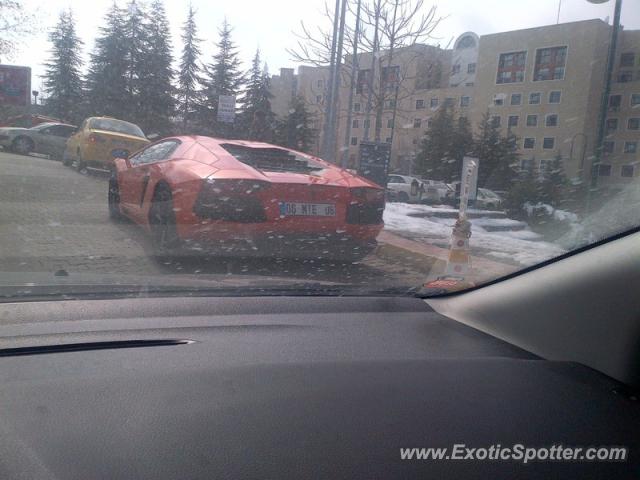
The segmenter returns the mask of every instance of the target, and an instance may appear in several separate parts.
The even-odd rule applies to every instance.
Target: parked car
[[[67,166],[75,162],[77,169],[81,170],[87,166],[96,168],[109,170],[113,168],[114,157],[126,157],[150,143],[140,128],[135,124],[109,117],[93,117],[85,119],[77,133],[68,140],[63,162]]]
[[[503,205],[503,201],[502,197],[493,191],[485,188],[478,188],[477,190],[476,199],[470,201],[470,205],[475,208],[481,209],[494,210],[501,209]],[[450,185],[451,190],[446,197],[446,203],[455,206],[459,203],[460,195],[460,182],[458,181],[451,183]]]
[[[307,258],[360,259],[376,247],[376,237],[383,227],[384,189],[370,181],[309,155],[265,143],[226,140],[192,136],[166,138],[149,146],[128,158],[116,158],[114,171],[109,183],[109,211],[112,219],[124,215],[142,226],[150,233],[157,255],[162,256],[190,250],[225,256],[265,256]]]
[[[77,130],[77,126],[59,123],[43,123],[31,128],[0,128],[0,146],[7,150],[23,155],[34,153],[44,154],[56,159],[62,159],[68,138]]]
[[[475,203],[475,207],[483,209],[492,210],[501,209],[503,204],[503,200],[498,194],[491,190],[484,188],[478,188]]]
[[[447,195],[452,189],[445,183],[440,181],[427,179],[421,179],[422,183],[424,186],[424,192],[420,203],[433,204],[444,203],[446,199]]]
[[[387,188],[397,193],[396,197],[398,202],[411,203],[419,203],[425,190],[425,186],[423,185],[422,181],[415,177],[395,174],[392,174],[388,176]]]
[[[66,123],[59,119],[42,115],[30,114],[25,114],[12,117],[10,117],[5,120],[0,120],[0,127],[11,127],[30,128],[43,123]]]

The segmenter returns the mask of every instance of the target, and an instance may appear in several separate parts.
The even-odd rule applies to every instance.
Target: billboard
[[[25,107],[30,105],[31,89],[31,69],[28,67],[5,65],[0,65],[0,106],[12,106]]]
[[[359,151],[360,157],[359,159],[358,174],[366,178],[383,187],[386,187],[390,161],[391,148],[391,144],[387,143],[361,141]]]

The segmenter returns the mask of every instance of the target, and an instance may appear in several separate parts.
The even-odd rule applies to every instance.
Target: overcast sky
[[[322,13],[324,0],[233,0],[229,1],[191,0],[197,11],[198,34],[202,39],[203,60],[208,61],[215,48],[213,44],[217,37],[217,28],[225,17],[234,28],[233,37],[239,47],[242,59],[247,65],[259,45],[271,72],[277,72],[279,68],[296,66],[285,50],[295,41],[292,31],[299,31],[300,20],[311,26],[323,21]],[[432,43],[448,44],[451,39],[466,31],[474,31],[480,35],[557,23],[558,0],[447,0],[433,1],[425,0],[426,5],[436,4],[439,16],[446,17],[439,25]],[[11,63],[31,66],[33,70],[33,88],[41,88],[41,80],[37,77],[43,73],[42,65],[48,54],[47,30],[55,23],[60,10],[71,7],[76,17],[79,34],[85,43],[85,56],[92,50],[95,37],[104,15],[114,0],[25,0],[26,8],[37,12],[41,24],[38,32],[24,44]],[[599,18],[613,17],[614,0],[595,6],[585,0],[562,0],[560,22]],[[181,52],[180,32],[186,16],[188,0],[165,0],[170,22],[175,57]],[[622,22],[627,29],[640,29],[640,0],[623,0]],[[124,5],[127,0],[119,0],[120,5]]]

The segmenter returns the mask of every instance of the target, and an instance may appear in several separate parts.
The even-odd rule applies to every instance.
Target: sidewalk
[[[427,273],[430,280],[443,275],[450,250],[404,238],[393,233],[383,230],[377,237],[379,245],[376,253],[380,256],[393,260],[402,261],[410,261],[413,266]],[[471,256],[472,273],[476,282],[480,282],[500,277],[515,271],[516,267],[483,258]]]

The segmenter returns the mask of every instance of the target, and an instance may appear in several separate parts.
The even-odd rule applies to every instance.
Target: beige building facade
[[[412,173],[421,141],[432,117],[446,103],[452,105],[457,116],[467,116],[475,130],[485,113],[505,132],[509,131],[517,136],[522,167],[537,169],[557,156],[561,156],[566,173],[573,178],[589,178],[594,157],[611,30],[611,26],[598,19],[481,36],[469,31],[459,36],[451,49],[442,49],[436,46],[418,45],[396,51],[391,59],[383,52],[377,56],[373,74],[374,94],[368,96],[372,62],[371,52],[358,55],[355,93],[350,107],[348,100],[351,81],[351,59],[347,58],[340,83],[337,134],[338,146],[333,161],[356,167],[359,142],[366,140],[392,142],[392,170],[403,173]],[[598,175],[600,185],[618,185],[640,179],[640,31],[626,31],[620,33],[607,116],[605,146]],[[328,74],[328,68],[300,67],[296,76],[290,68],[273,77],[274,109],[277,115],[286,115],[286,107],[292,95],[302,95],[315,116],[319,134],[316,154],[321,144]],[[377,106],[381,104],[382,120],[378,139],[375,134],[375,115]],[[347,123],[349,106],[352,119]],[[368,102],[372,111],[367,115]]]

